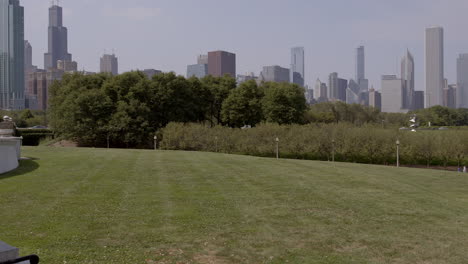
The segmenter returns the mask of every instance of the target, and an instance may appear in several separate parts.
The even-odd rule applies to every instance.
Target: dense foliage
[[[383,129],[379,126],[368,125],[360,127],[350,124],[290,125],[284,126],[268,124],[249,129],[232,129],[220,126],[211,128],[198,124],[189,124],[171,123],[163,130],[161,147],[168,150],[213,151],[261,156],[274,156],[276,148],[276,137],[280,140],[281,157],[305,159],[331,160],[334,153],[337,161],[377,164],[396,164],[396,141],[399,140],[401,144],[401,160],[403,164],[414,165],[438,165],[442,166],[453,165],[468,165],[468,130],[423,130],[416,133],[394,129]]]
[[[106,74],[88,75],[76,74],[64,76],[63,80],[54,84],[50,90],[50,110],[51,124],[57,134],[66,138],[73,139],[86,146],[105,146],[108,139],[114,147],[139,147],[143,148],[151,146],[153,135],[170,122],[189,122],[206,123],[212,125],[227,125],[233,127],[254,126],[266,120],[272,122],[292,124],[302,122],[306,108],[303,89],[293,84],[280,84],[266,83],[259,86],[254,82],[247,82],[237,88],[235,80],[228,76],[218,78],[209,76],[200,80],[196,78],[187,79],[172,73],[156,75],[150,81],[142,72],[130,72],[116,76],[111,76]]]
[[[440,106],[436,106],[431,108],[414,111],[407,113],[385,113],[381,112],[377,109],[371,107],[367,107],[355,104],[348,104],[340,102],[332,103],[330,102],[320,103],[321,104],[312,105],[306,115],[307,121],[311,123],[336,123],[345,122],[357,125],[370,124],[368,123],[380,124],[384,127],[407,126],[409,125],[409,121],[413,115],[416,115],[421,126],[468,126],[468,109],[452,109]]]
[[[34,111],[27,109],[26,110],[16,111],[12,111],[0,110],[0,118],[3,118],[3,116],[7,116],[11,117],[19,128],[24,128],[36,126],[47,126],[48,122],[47,117],[47,115],[45,111]]]

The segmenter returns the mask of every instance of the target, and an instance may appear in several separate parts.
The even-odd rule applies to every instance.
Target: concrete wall
[[[19,160],[21,156],[21,138],[10,137],[8,138],[0,138],[0,174],[6,173],[15,169],[19,166]]]

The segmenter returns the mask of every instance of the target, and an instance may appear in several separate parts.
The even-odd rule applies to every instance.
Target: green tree
[[[205,77],[201,80],[202,84],[210,91],[209,102],[209,109],[208,113],[209,119],[213,127],[215,121],[218,125],[222,123],[222,117],[221,115],[223,103],[229,95],[231,90],[235,89],[237,85],[236,80],[228,75],[221,77],[214,77],[210,75]]]
[[[222,122],[232,127],[242,127],[246,125],[255,126],[263,120],[261,101],[263,97],[263,92],[258,87],[255,81],[249,81],[241,84],[238,89],[231,90],[229,97],[223,102],[222,113]]]
[[[280,124],[280,125],[284,124],[303,123],[305,111],[307,110],[306,100],[304,94],[304,89],[295,84],[283,83],[274,83],[268,82],[263,84],[262,88],[263,88],[265,95],[262,101],[263,113],[267,121]]]

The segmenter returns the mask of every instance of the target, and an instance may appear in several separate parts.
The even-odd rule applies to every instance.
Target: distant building
[[[381,93],[377,91],[373,88],[372,87],[369,91],[369,106],[377,109],[382,110],[382,98]]]
[[[355,80],[359,83],[360,80],[365,79],[365,50],[364,46],[360,46],[356,49],[355,68]]]
[[[267,66],[263,67],[263,69],[260,75],[260,80],[266,82],[285,82],[289,83],[290,81],[290,71],[289,69],[280,67],[281,66]]]
[[[291,49],[291,65],[290,78],[290,82],[294,83],[302,87],[304,87],[305,83],[305,57],[304,48],[302,47],[295,47]]]
[[[56,5],[52,5],[49,9],[49,16],[48,39],[48,52],[44,56],[44,70],[57,69],[57,64],[58,60],[67,61],[72,61],[72,55],[68,53],[68,45],[67,28],[63,26],[63,14],[62,7]]]
[[[118,60],[115,54],[105,54],[101,57],[100,62],[100,72],[103,73],[110,73],[113,75],[118,75]]]
[[[197,58],[197,64],[206,64],[207,66],[208,62],[208,55],[206,55],[202,54],[204,55],[199,55]]]
[[[259,78],[260,77],[254,76],[256,75],[252,72],[253,73],[248,73],[244,75],[237,75],[236,80],[237,85],[240,85],[245,82],[252,80],[257,82]]]
[[[32,61],[32,52],[33,52],[31,44],[26,40],[24,42],[24,52],[25,56],[24,65],[24,85],[25,89],[27,88],[28,84],[28,77],[30,73],[33,73],[37,71],[37,66],[33,66]],[[27,93],[25,92],[25,108],[30,108],[31,103]]]
[[[39,70],[36,72],[29,74],[28,81],[28,86],[26,91],[29,99],[31,99],[29,109],[34,110],[47,110],[48,106],[49,94],[49,87],[57,80],[61,80],[64,73],[62,70],[51,69],[47,71],[43,70]]]
[[[415,81],[415,67],[414,58],[408,50],[405,56],[402,60],[401,65],[401,76],[403,84],[403,108],[411,110],[415,109],[414,108],[414,103]]]
[[[457,60],[457,93],[456,98],[457,104],[457,108],[468,108],[468,54],[460,54]]]
[[[418,110],[426,108],[425,107],[425,96],[424,91],[415,91],[414,96],[414,110]]]
[[[311,88],[307,86],[303,88],[305,88],[305,93],[304,93],[306,100],[307,103],[311,105],[315,103],[316,103],[316,101],[314,97],[314,90]]]
[[[208,53],[208,74],[217,77],[221,77],[227,74],[234,78],[236,77],[236,55],[225,51],[214,51]]]
[[[333,102],[335,101],[339,101],[346,102],[346,91],[348,86],[348,82],[347,80],[338,78],[338,73],[334,72],[336,73],[331,73],[329,76],[329,84],[328,88],[329,88],[328,96],[328,100]]]
[[[426,108],[428,108],[439,105],[443,105],[444,74],[444,33],[443,28],[439,27],[426,28],[425,37],[425,62],[426,100]]]
[[[208,64],[196,64],[192,65],[188,65],[187,68],[187,78],[196,77],[200,79],[208,75]]]
[[[366,80],[365,73],[365,48],[364,46],[360,46],[356,49],[355,68],[356,74],[355,78],[355,82],[358,84],[359,88],[359,93],[355,93],[352,88],[352,90],[357,96],[357,103],[367,106],[369,105],[369,82],[367,78]]]
[[[361,90],[359,85],[355,80],[351,79],[348,83],[348,87],[346,91],[346,103],[351,104],[358,104],[359,102],[359,98],[360,90]]]
[[[147,77],[147,78],[151,80],[155,75],[163,73],[162,72],[162,71],[154,69],[146,69],[142,71]]]
[[[347,96],[346,92],[348,85],[348,81],[345,79],[338,78],[338,97],[337,99],[341,101],[346,103],[346,96]]]
[[[402,84],[402,80],[398,79],[396,75],[383,75],[382,78],[382,90],[381,94],[382,98],[382,112],[397,113],[408,112],[404,110],[402,103],[402,91],[403,93]]]
[[[73,61],[69,61],[59,60],[57,62],[57,69],[66,72],[77,72],[78,70],[78,66],[77,62]]]
[[[0,87],[0,109],[6,109],[19,110],[24,109],[25,105],[24,97],[25,83],[25,62],[24,21],[24,8],[20,5],[19,0],[2,0],[0,3]]]
[[[445,87],[443,91],[443,106],[450,108],[456,108],[457,103],[456,102],[457,85],[449,85],[447,80],[445,80]]]
[[[325,102],[328,101],[328,88],[326,84],[327,83],[323,83],[318,79],[317,79],[314,90],[314,98],[317,103]]]

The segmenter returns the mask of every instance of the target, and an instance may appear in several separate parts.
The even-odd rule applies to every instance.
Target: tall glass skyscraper
[[[364,46],[359,46],[356,50],[356,57],[355,61],[356,65],[355,64],[356,77],[355,81],[359,83],[361,81],[359,80],[365,79],[365,53]]]
[[[439,105],[443,105],[443,90],[445,85],[444,74],[444,32],[442,27],[432,27],[426,29],[425,36],[425,71],[426,101],[426,108],[428,108]]]
[[[72,61],[72,55],[68,53],[67,28],[63,26],[63,15],[62,6],[54,5],[49,8],[49,16],[48,39],[48,52],[44,56],[44,66],[45,70],[56,69],[58,60],[67,61]]]
[[[24,109],[24,22],[24,9],[20,5],[19,0],[0,0],[0,109]]]
[[[302,47],[295,47],[291,49],[291,63],[290,80],[291,82],[296,84],[302,87],[304,87],[305,83],[305,59],[304,48]]]
[[[401,66],[401,76],[403,84],[403,99],[402,97],[403,104],[403,108],[406,109],[413,110],[414,108],[415,77],[415,66],[414,59],[412,55],[408,50],[406,56],[402,59]]]

